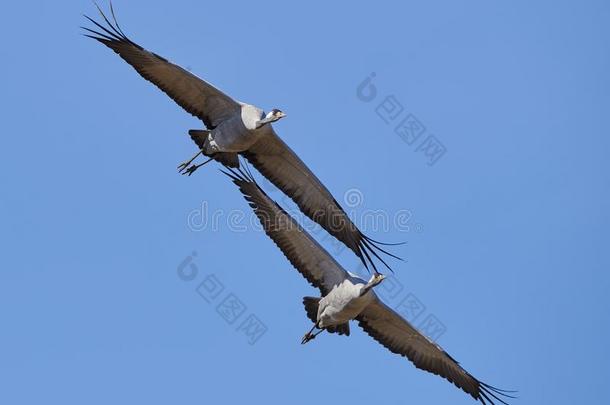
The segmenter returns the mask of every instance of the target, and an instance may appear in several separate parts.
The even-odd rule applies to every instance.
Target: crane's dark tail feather
[[[336,333],[340,335],[344,335],[349,336],[350,332],[349,323],[345,323],[328,327],[325,329],[330,333]]]
[[[205,155],[212,158],[227,167],[232,168],[239,168],[240,165],[238,155],[237,153],[227,152],[219,152],[211,154],[207,154],[206,151],[207,146],[206,143],[210,130],[197,130],[193,129],[188,132],[192,140],[196,143],[199,148],[203,150]]]
[[[317,297],[309,297],[307,296],[303,298],[303,302],[308,318],[315,324],[317,324],[317,316],[319,304],[321,298]],[[328,327],[325,329],[330,333],[337,333],[340,335],[344,335],[349,336],[350,332],[349,323],[342,324]]]
[[[308,317],[314,324],[317,323],[317,315],[319,302],[321,298],[317,297],[311,297],[307,296],[303,298],[303,302]]]

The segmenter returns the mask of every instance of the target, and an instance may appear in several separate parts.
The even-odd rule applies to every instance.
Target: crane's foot
[[[191,176],[200,166],[198,165],[191,165],[191,166],[187,168],[182,170],[180,173],[183,175]]]
[[[310,332],[307,332],[302,339],[301,344],[304,344],[314,339],[317,335]]]
[[[201,150],[190,159],[177,166],[179,173],[185,174],[182,172],[185,172],[189,166],[197,157],[203,153],[203,151]]]
[[[191,161],[187,161],[182,163],[177,167],[179,172],[180,173],[181,173],[189,166],[190,162]]]
[[[318,331],[315,333],[312,332],[317,328],[318,328],[318,324],[316,323],[311,329],[311,330],[304,335],[302,339],[301,344],[304,344],[314,339],[318,335],[324,331],[324,328],[322,328]]]
[[[213,158],[210,158],[204,162],[200,164],[194,164],[190,166],[186,167],[183,167],[179,172],[183,175],[191,176],[196,170],[213,160]],[[183,163],[181,166],[184,165]]]

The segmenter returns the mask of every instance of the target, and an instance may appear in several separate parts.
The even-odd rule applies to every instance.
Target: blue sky
[[[133,40],[204,77],[236,98],[269,109],[277,106],[288,114],[275,128],[361,224],[377,209],[391,222],[387,229],[365,228],[375,240],[408,242],[392,250],[407,260],[393,263],[396,274],[384,292],[391,306],[414,302],[418,309],[408,314],[418,326],[433,321],[439,343],[478,378],[504,388],[519,389],[520,404],[608,404],[609,312],[608,240],[610,185],[608,108],[610,104],[610,7],[603,1],[473,2],[353,2],[348,6],[325,2],[285,3],[173,1],[160,4],[115,1],[120,24]],[[232,403],[254,402],[308,404],[314,401],[397,404],[467,404],[475,401],[442,379],[415,369],[407,360],[391,354],[354,326],[350,338],[324,335],[304,347],[298,343],[309,326],[300,298],[315,294],[264,234],[250,226],[250,210],[233,185],[210,164],[190,178],[177,175],[176,166],[195,151],[186,130],[202,126],[106,48],[80,35],[81,13],[96,14],[90,1],[10,3],[3,8],[3,123],[0,207],[0,312],[3,325],[0,335],[0,402],[13,404]],[[317,231],[316,235],[348,269],[357,269],[357,260]],[[356,89],[373,71],[376,96],[367,102]],[[267,330],[253,343],[243,329],[254,319]],[[428,141],[445,151],[433,165],[423,149]],[[238,318],[228,316],[221,308],[227,299],[241,304]],[[402,119],[420,129],[414,134],[394,131]],[[281,193],[263,183],[273,198],[286,205]]]

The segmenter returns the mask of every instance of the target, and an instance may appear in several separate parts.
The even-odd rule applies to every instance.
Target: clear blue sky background
[[[357,187],[363,200],[353,209],[357,220],[367,210],[383,209],[390,216],[409,209],[411,228],[368,231],[376,240],[409,242],[393,250],[408,260],[393,263],[402,290],[392,305],[410,294],[425,306],[422,318],[433,314],[446,330],[437,341],[476,376],[500,387],[519,389],[519,404],[608,404],[609,278],[608,248],[609,206],[610,8],[605,1],[470,2],[355,2],[338,5],[327,2],[185,2],[145,3],[115,1],[121,24],[133,40],[206,78],[236,98],[267,108],[279,107],[288,114],[275,128],[338,198]],[[0,403],[125,404],[280,403],[307,404],[337,400],[353,403],[473,404],[473,400],[442,379],[415,369],[409,362],[386,351],[353,325],[351,338],[324,335],[304,347],[298,343],[309,326],[300,297],[315,293],[260,230],[235,231],[226,221],[244,222],[232,210],[250,211],[234,186],[212,164],[189,179],[177,174],[176,165],[195,151],[185,132],[200,125],[109,50],[80,35],[81,13],[96,14],[90,1],[8,3],[3,8],[2,115],[0,221],[0,385]],[[447,153],[432,167],[416,145],[407,145],[374,111],[386,95],[392,95],[414,116],[446,147]],[[247,307],[239,319],[229,325],[215,309],[231,292]],[[266,324],[267,332],[252,346],[238,325],[251,313]],[[367,104],[356,97],[357,84],[373,71],[379,98]],[[197,292],[197,286],[211,274],[226,288],[209,304]],[[187,226],[203,207],[221,216],[217,229]],[[180,280],[176,270],[193,251],[194,281]],[[340,261],[353,270],[358,264],[351,252],[336,252]],[[271,196],[282,202],[281,193],[267,186]]]

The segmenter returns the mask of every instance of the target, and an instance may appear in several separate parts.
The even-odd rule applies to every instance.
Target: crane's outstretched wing
[[[306,215],[347,246],[359,257],[367,269],[371,266],[376,271],[375,257],[387,267],[391,269],[381,257],[381,253],[397,258],[380,247],[382,243],[372,240],[361,232],[352,222],[333,196],[298,157],[275,133],[270,126],[268,135],[243,154],[261,173],[292,199]],[[208,129],[213,129],[220,122],[240,110],[240,104],[213,86],[187,71],[156,54],[148,51],[132,41],[125,35],[116,21],[111,3],[113,23],[99,10],[107,26],[105,26],[86,16],[100,31],[82,27],[91,34],[85,34],[109,47],[134,68],[143,77],[157,86],[188,112],[202,120]],[[222,155],[218,155],[214,159],[223,162]]]
[[[253,209],[263,227],[265,233],[269,236],[295,268],[314,286],[318,288],[323,296],[327,295],[334,287],[350,276],[336,261],[333,257],[308,234],[302,227],[261,189],[250,174],[241,169],[237,170],[222,171],[229,176],[238,187],[246,200]]]
[[[448,354],[439,346],[422,334],[392,309],[387,306],[377,298],[356,318],[364,331],[392,352],[406,357],[418,368],[440,376],[446,379],[469,394],[474,398],[484,404],[494,404],[494,400],[507,404],[501,397],[513,398],[508,391],[501,390],[486,384],[478,380],[466,371]]]
[[[374,258],[380,260],[387,268],[391,270],[385,261],[380,257],[381,253],[400,259],[379,246],[383,244],[369,238],[359,230],[330,192],[303,162],[279,137],[272,128],[268,127],[268,133],[250,148],[242,154],[253,166],[295,202],[302,212],[353,251],[361,260],[368,270],[370,265],[377,271]]]
[[[143,77],[155,85],[164,92],[186,111],[202,120],[208,129],[214,128],[221,121],[235,112],[240,110],[240,104],[210,84],[162,57],[145,49],[132,41],[125,35],[116,21],[111,3],[110,7],[114,23],[113,25],[98,6],[98,9],[107,25],[106,27],[85,15],[100,31],[96,31],[85,27],[81,27],[90,33],[85,35],[98,41],[110,48],[129,64]]]

